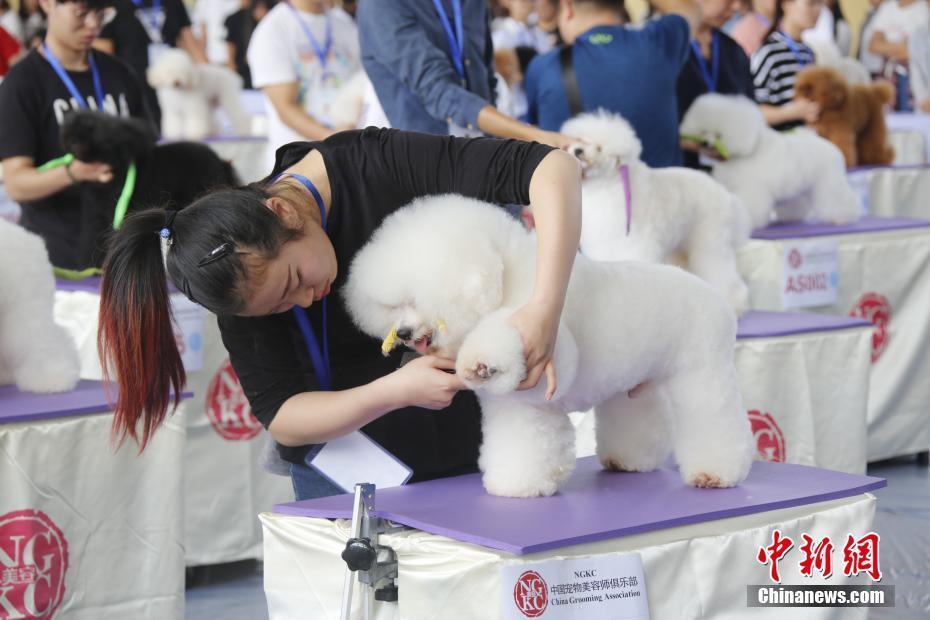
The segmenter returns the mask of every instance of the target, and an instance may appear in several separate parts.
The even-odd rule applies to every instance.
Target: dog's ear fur
[[[827,90],[826,97],[827,101],[825,107],[832,109],[838,109],[845,105],[849,95],[849,86],[846,79],[839,72],[831,71],[827,79],[824,80],[824,86]]]
[[[124,119],[106,113],[84,110],[67,113],[61,131],[61,143],[65,151],[84,161],[102,161],[117,167],[127,166],[130,160],[138,162],[146,158],[156,144],[156,138],[149,124],[139,119]]]
[[[496,310],[501,306],[503,298],[503,271],[504,267],[500,257],[496,254],[490,254],[482,264],[476,264],[464,275],[459,290],[464,303],[471,310],[476,312],[480,316]]]

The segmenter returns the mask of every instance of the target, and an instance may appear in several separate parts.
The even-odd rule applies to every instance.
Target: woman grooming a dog
[[[775,18],[761,46],[751,56],[751,69],[755,91],[755,101],[759,103],[767,122],[776,130],[785,130],[816,121],[820,113],[819,105],[806,99],[794,99],[794,86],[796,75],[800,70],[814,62],[814,54],[801,40],[801,32],[814,26],[823,6],[823,0],[777,0]]]
[[[550,363],[556,330],[580,233],[580,172],[573,156],[536,143],[479,138],[465,139],[371,128],[337,134],[321,142],[293,143],[279,149],[273,171],[267,180],[245,188],[213,192],[173,216],[158,208],[128,217],[111,242],[102,283],[99,346],[120,387],[113,432],[146,443],[167,415],[171,393],[180,394],[185,378],[171,328],[165,270],[180,291],[218,315],[223,341],[256,417],[269,429],[290,469],[298,499],[341,492],[307,464],[324,442],[360,429],[413,470],[413,481],[475,471],[480,437],[479,410],[475,398],[452,372],[454,362],[429,355],[430,338],[399,332],[396,337],[425,355],[400,367],[400,351],[383,358],[377,343],[353,326],[340,294],[350,261],[387,215],[420,196],[455,193],[503,204],[533,204],[538,236],[537,270],[533,297],[512,319],[524,340],[528,373],[522,388],[533,387],[545,373],[551,398],[557,381]],[[404,287],[403,281],[384,285]]]

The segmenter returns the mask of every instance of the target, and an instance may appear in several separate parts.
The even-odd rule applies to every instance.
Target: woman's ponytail
[[[120,445],[128,436],[140,444],[140,451],[144,449],[155,431],[163,422],[173,399],[173,411],[179,403],[185,380],[185,372],[172,327],[172,316],[159,232],[166,227],[166,210],[150,209],[127,217],[120,229],[113,234],[103,268],[98,335],[98,351],[105,381],[109,381],[114,373],[118,389],[112,433]]]

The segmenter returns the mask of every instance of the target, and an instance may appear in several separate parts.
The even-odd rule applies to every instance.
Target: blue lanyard
[[[47,60],[73,97],[81,108],[85,109],[89,109],[88,103],[82,94],[78,90],[72,79],[56,57],[46,43],[43,42],[43,47]],[[98,111],[104,111],[104,94],[100,75],[95,62],[93,52],[88,52],[88,62],[92,75]]]
[[[719,37],[717,31],[712,31],[711,60],[712,69],[709,71],[701,50],[699,43],[696,41],[691,41],[692,51],[696,59],[704,81],[709,92],[716,92],[717,88],[719,73]]]
[[[306,345],[320,388],[325,391],[332,390],[328,337],[327,298],[323,297],[322,302],[323,326],[322,333],[323,345],[321,349],[305,309],[295,306],[292,310]],[[306,176],[296,173],[284,173],[299,181],[313,196],[320,211],[322,227],[325,233],[327,229],[326,214],[323,199],[315,185]],[[283,175],[277,175],[272,182],[278,178]]]
[[[147,15],[143,6],[143,0],[132,0],[133,4],[142,11],[142,16],[151,24],[152,32],[158,34],[160,41],[161,39],[161,30],[158,17],[161,10],[161,0],[153,0],[152,8],[152,16],[150,17]]]
[[[464,43],[461,0],[451,0],[455,25],[455,30],[454,34],[450,24],[448,16],[442,4],[442,0],[433,0],[434,5],[438,13],[449,45],[454,67],[464,83],[466,79],[463,61],[464,49],[463,47]]]
[[[798,45],[791,37],[782,31],[777,31],[780,37],[795,57],[798,64],[802,67],[810,63],[803,59],[802,60],[800,47]]]
[[[322,48],[318,41],[300,15],[300,13],[293,7],[289,1],[285,1],[287,5],[294,14],[295,18],[303,30],[313,49],[315,54],[318,59],[323,70],[325,73],[328,56],[333,46],[333,35],[331,18],[328,12],[326,14],[326,25],[325,44]],[[298,175],[289,175],[299,179],[303,183],[305,182],[296,176]],[[310,191],[315,193],[315,188]]]

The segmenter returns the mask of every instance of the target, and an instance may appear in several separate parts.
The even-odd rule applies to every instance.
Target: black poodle
[[[75,111],[66,116],[61,133],[63,149],[81,161],[108,163],[114,172],[113,180],[107,184],[83,183],[82,204],[81,254],[87,266],[101,266],[105,253],[107,237],[112,230],[115,209],[131,163],[136,166],[136,181],[129,204],[129,211],[155,206],[181,210],[204,192],[214,188],[238,185],[238,180],[229,162],[222,160],[208,145],[192,142],[157,144],[155,135],[148,123],[137,119],[127,119],[93,111]]]

